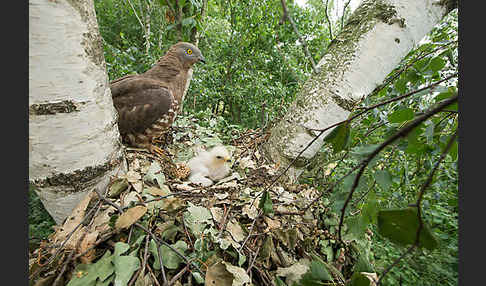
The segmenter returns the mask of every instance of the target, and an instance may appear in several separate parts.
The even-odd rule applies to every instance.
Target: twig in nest
[[[65,245],[76,231],[78,230],[78,228],[86,222],[89,217],[90,219],[90,214],[96,209],[101,206],[101,203],[98,201],[95,206],[88,211],[88,212],[83,219],[67,236],[53,255],[49,258],[45,264],[40,267],[33,273],[29,276],[29,280],[32,281],[37,278],[38,275],[43,268],[51,263],[63,249]]]
[[[185,267],[174,276],[170,281],[168,285],[169,285],[169,286],[174,284],[181,276],[189,270],[189,265],[185,265],[187,266]]]
[[[173,251],[188,264],[192,264],[200,273],[205,273],[200,270],[200,269],[196,264],[192,262],[175,248],[166,242],[158,238],[148,229],[142,225],[136,222],[136,223],[132,224],[143,230],[151,236],[155,241],[165,245]],[[103,195],[96,190],[96,192],[101,200],[114,207],[118,210],[121,214],[124,213],[123,209],[118,205],[105,198]]]

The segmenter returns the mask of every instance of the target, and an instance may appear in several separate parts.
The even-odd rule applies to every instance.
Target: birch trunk
[[[74,1],[70,0],[49,1],[45,0],[29,0],[29,181],[36,189],[42,202],[57,224],[61,224],[86,193],[96,187],[101,190],[105,190],[110,180],[110,175],[126,170],[117,125],[117,116],[112,101],[106,72],[101,39],[95,15],[93,0]]]
[[[273,129],[269,140],[265,146],[266,154],[273,162],[280,162],[280,166],[285,167],[320,133],[311,129],[322,129],[346,119],[356,102],[366,95],[370,94],[415,46],[458,2],[455,1],[409,0],[365,0],[355,11],[342,31],[330,45],[326,54],[317,65],[319,72],[314,74],[306,81],[285,117]],[[288,171],[287,178],[294,183],[309,160],[319,151],[323,144],[323,139],[332,129],[323,134],[308,148]]]

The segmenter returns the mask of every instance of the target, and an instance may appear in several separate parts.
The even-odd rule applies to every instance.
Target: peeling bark
[[[126,170],[117,125],[117,117],[112,101],[106,71],[101,39],[95,15],[93,0],[75,1],[71,0],[57,1],[29,0],[29,182],[33,185],[47,210],[58,224],[64,220],[84,195],[94,187],[105,189],[109,183],[110,175]]]
[[[284,168],[320,133],[314,129],[322,129],[346,119],[354,106],[361,98],[370,94],[415,46],[450,10],[450,5],[443,1],[423,0],[383,0],[377,1],[365,0],[353,13],[342,31],[332,42],[327,52],[317,65],[319,72],[311,76],[305,83],[282,121],[272,129],[272,133],[265,147],[267,157]],[[297,180],[307,162],[319,151],[323,144],[323,139],[332,129],[323,134],[305,151],[288,172],[287,177],[292,182]]]

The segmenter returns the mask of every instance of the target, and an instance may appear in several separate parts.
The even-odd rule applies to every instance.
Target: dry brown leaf
[[[209,209],[215,222],[220,223],[222,223],[223,217],[223,212],[222,208],[217,207],[213,207]]]
[[[84,237],[84,238],[80,244],[80,249],[79,247],[78,253],[83,253],[86,251],[95,244],[97,238],[99,233],[98,231],[91,231],[93,232],[88,232]],[[96,257],[95,253],[96,251],[95,249],[91,249],[91,250],[81,257],[80,258],[81,262],[84,263],[89,263],[93,261]]]
[[[232,220],[227,223],[226,230],[230,233],[232,237],[235,241],[239,242],[243,241],[246,237],[246,236],[242,228],[234,218]]]
[[[99,214],[95,216],[92,225],[92,229],[98,230],[97,231],[101,234],[102,234],[110,230],[111,228],[109,225],[109,220],[110,222],[111,215],[116,209],[112,206],[108,206],[106,209],[102,210]]]
[[[147,207],[143,206],[136,206],[129,209],[118,218],[114,226],[118,229],[126,228],[130,226],[139,220],[147,211]]]
[[[258,209],[255,204],[245,204],[242,209],[242,214],[246,215],[251,219],[255,219],[258,215]]]
[[[221,261],[214,264],[209,267],[206,273],[205,280],[205,286],[227,286],[232,285],[233,280],[233,276],[230,272],[226,270],[226,267]]]
[[[52,237],[52,239],[55,243],[64,241],[69,234],[81,223],[84,218],[86,211],[86,209],[90,202],[93,198],[97,197],[96,193],[93,191],[87,194],[83,199],[76,207],[71,214],[65,221],[62,227],[58,228],[56,232]],[[81,228],[74,233],[70,239],[67,244],[71,245],[73,250],[77,242],[76,238],[80,239],[81,235]]]
[[[129,181],[127,182],[133,183],[137,182],[141,180],[141,175],[139,173],[132,170],[129,170],[124,177]]]
[[[162,189],[155,187],[150,186],[152,187],[147,188],[147,192],[154,196],[165,196],[171,193],[167,186],[163,185],[166,188]]]
[[[279,220],[274,220],[268,217],[264,217],[264,219],[268,227],[265,231],[269,231],[273,229],[277,229],[281,227],[281,224]]]

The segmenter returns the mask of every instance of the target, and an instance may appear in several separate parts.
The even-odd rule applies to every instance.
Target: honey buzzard
[[[163,135],[174,121],[181,108],[185,93],[189,85],[192,74],[192,65],[198,62],[206,62],[201,52],[195,45],[185,42],[180,42],[170,47],[167,52],[152,68],[141,74],[126,75],[110,82],[110,86],[114,105],[118,113],[118,127],[124,143],[139,148],[145,148],[152,152],[160,152],[161,150],[152,144],[152,140]]]

